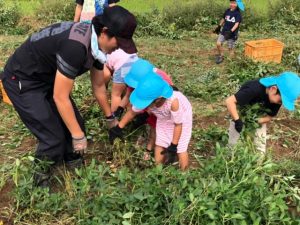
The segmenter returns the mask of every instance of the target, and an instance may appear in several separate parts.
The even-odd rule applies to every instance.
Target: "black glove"
[[[238,119],[234,121],[235,125],[235,128],[237,132],[241,133],[241,132],[243,128],[243,121],[239,119]]]
[[[111,144],[113,144],[115,139],[120,138],[122,141],[123,139],[123,129],[118,126],[120,125],[116,125],[116,126],[110,129],[109,132],[109,140]]]
[[[219,34],[221,30],[221,26],[219,24],[214,31],[215,34]]]
[[[113,115],[118,118],[122,118],[121,117],[125,109],[123,107],[119,106],[115,112],[113,112]]]
[[[165,164],[168,165],[172,164],[176,161],[177,153],[177,146],[179,146],[172,143],[171,144],[168,148],[167,148],[161,152],[161,154],[166,156],[166,159]]]
[[[225,40],[228,40],[233,38],[233,32],[231,31],[226,31],[225,30],[224,35]]]
[[[136,130],[137,129],[145,124],[146,124],[147,120],[148,119],[150,115],[146,112],[142,112],[144,113],[139,114],[136,116],[134,122],[133,120],[132,130]]]

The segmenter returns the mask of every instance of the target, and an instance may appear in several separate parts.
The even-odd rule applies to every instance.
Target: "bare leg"
[[[157,165],[162,164],[164,163],[165,159],[164,155],[161,154],[161,153],[164,149],[163,147],[159,146],[155,146],[155,161]]]
[[[153,149],[154,145],[155,147],[156,132],[154,128],[150,127],[150,131],[149,138],[147,145],[146,150],[144,154],[144,160],[150,160],[151,158],[152,153]]]
[[[184,170],[188,169],[189,163],[189,159],[188,152],[182,152],[184,153],[179,153],[177,154],[178,156],[179,161],[180,169],[184,171]]]
[[[149,140],[147,146],[147,150],[152,150],[155,145],[156,134],[156,130],[155,129],[151,127],[150,130]]]
[[[224,52],[222,47],[222,43],[221,42],[217,42],[217,46],[218,54],[222,56],[224,55]]]

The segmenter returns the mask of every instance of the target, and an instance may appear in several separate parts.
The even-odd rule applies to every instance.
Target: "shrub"
[[[293,176],[286,177],[278,174],[278,167],[268,160],[262,161],[259,155],[254,154],[251,145],[238,146],[234,149],[221,148],[217,143],[216,150],[216,155],[210,159],[199,161],[202,166],[184,173],[172,167],[164,168],[158,167],[141,171],[137,169],[130,170],[124,166],[113,173],[108,166],[98,164],[94,161],[84,169],[76,171],[76,176],[71,179],[69,174],[62,183],[64,192],[49,194],[46,190],[31,189],[30,184],[31,180],[28,176],[29,171],[25,164],[20,162],[16,164],[14,180],[17,185],[15,197],[19,207],[18,216],[20,221],[25,221],[30,217],[44,222],[45,217],[51,215],[56,221],[62,218],[67,218],[80,224],[147,224],[151,225],[162,224],[244,224],[297,224],[298,220],[289,214],[286,199],[294,200],[294,204],[299,204],[296,200],[299,196],[298,189],[292,187]]]
[[[199,23],[204,27],[209,27],[213,24],[216,24],[221,18],[226,8],[225,4],[219,1],[204,1],[194,0],[196,1],[185,2],[179,1],[175,1],[167,7],[164,8],[163,12],[164,20],[168,23],[174,23],[178,29],[189,30],[193,30],[195,26]]]
[[[52,1],[43,0],[41,4],[36,11],[36,15],[39,20],[43,20],[47,23],[53,23],[63,21],[72,21],[74,17],[75,7],[74,1],[72,0],[60,1],[62,0],[50,0]]]
[[[270,5],[271,10],[269,10],[269,18],[276,18],[276,20],[281,20],[285,22],[286,24],[293,25],[299,28],[300,18],[300,1],[298,0],[282,0],[272,4],[270,0]],[[274,22],[272,19],[271,22]]]
[[[20,18],[20,13],[16,3],[12,3],[8,4],[6,2],[8,1],[0,0],[0,33],[4,34],[11,33],[18,23]]]

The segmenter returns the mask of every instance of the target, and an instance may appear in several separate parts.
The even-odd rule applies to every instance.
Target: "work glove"
[[[113,115],[112,115],[108,117],[106,117],[106,121],[108,129],[110,129],[118,124],[118,122],[117,118]]]
[[[136,130],[137,129],[145,124],[146,124],[147,120],[148,119],[150,115],[149,116],[148,112],[144,112],[140,114],[138,114],[135,118],[135,119],[132,124],[132,130]]]
[[[235,128],[237,132],[241,133],[241,132],[243,128],[243,121],[239,119],[238,119],[234,121],[235,125]]]
[[[233,32],[231,31],[226,31],[225,30],[224,35],[225,40],[228,40],[233,38]]]
[[[219,34],[221,30],[221,26],[219,24],[214,31],[215,34]]]
[[[171,144],[171,145],[160,153],[163,155],[165,155],[166,158],[165,163],[167,165],[174,164],[172,163],[176,162],[177,152],[177,146],[179,146],[172,143]]]
[[[85,136],[79,138],[75,137],[72,137],[72,143],[74,152],[81,155],[85,154],[87,150],[87,140]]]
[[[116,126],[110,129],[109,132],[109,138],[110,144],[113,144],[115,139],[119,138],[119,139],[123,140],[123,129],[118,126],[120,125],[116,125]]]
[[[115,117],[120,119],[125,109],[123,107],[119,106],[115,112],[113,114]]]

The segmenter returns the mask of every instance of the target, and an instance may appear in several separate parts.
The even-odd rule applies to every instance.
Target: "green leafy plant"
[[[6,33],[12,33],[15,28],[16,28],[20,18],[20,12],[18,7],[16,3],[7,4],[6,1],[2,0],[0,0],[0,34]]]
[[[261,161],[260,156],[253,153],[254,149],[249,145],[238,146],[237,148],[230,150],[217,144],[215,149],[216,155],[210,159],[200,160],[203,167],[190,170],[184,173],[172,167],[164,168],[160,166],[142,171],[138,169],[130,169],[123,167],[114,172],[106,165],[96,163],[94,159],[85,169],[76,170],[76,176],[66,179],[68,184],[65,188],[62,181],[62,189],[67,191],[50,194],[44,190],[32,190],[27,181],[28,173],[26,162],[22,160],[17,166],[18,170],[18,183],[15,197],[19,205],[19,221],[23,221],[29,218],[36,218],[41,221],[49,215],[58,219],[67,213],[80,224],[224,224],[292,224],[299,220],[288,213],[288,206],[285,199],[290,199],[298,206],[299,191],[293,187],[293,177],[277,174],[278,167],[269,160]]]

